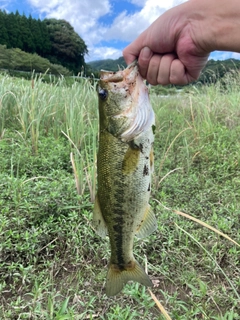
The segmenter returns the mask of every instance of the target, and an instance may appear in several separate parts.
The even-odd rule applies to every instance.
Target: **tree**
[[[77,73],[81,70],[82,66],[85,66],[84,55],[88,53],[87,47],[85,43],[81,37],[75,32],[73,27],[65,20],[49,19],[45,19],[44,21],[49,31],[51,44],[52,44],[51,56],[48,57],[50,61],[54,62],[59,61],[61,64]]]
[[[20,32],[18,24],[18,17],[20,16],[17,10],[16,13],[11,13],[7,15],[7,19],[6,19],[8,34],[9,40],[8,47],[11,48],[18,48],[22,49],[22,45],[23,47],[20,37]]]
[[[38,54],[44,57],[46,57],[51,53],[51,49],[52,45],[50,40],[50,36],[49,31],[46,24],[42,21],[39,19],[38,18],[37,22],[39,26],[41,34],[41,44],[39,53],[37,50],[37,52]]]
[[[44,42],[42,34],[41,25],[42,23],[40,19],[37,20],[32,18],[31,14],[28,19],[30,31],[31,31],[32,39],[32,40],[34,44],[34,52],[38,53],[39,55],[43,55],[44,49]],[[49,43],[49,51],[50,49],[50,43],[49,36],[47,33],[47,40]],[[46,42],[46,39],[45,40]]]
[[[22,45],[22,50],[28,52],[32,53],[35,52],[36,48],[33,38],[33,36],[30,27],[30,22],[31,18],[26,18],[25,14],[21,16],[18,16],[18,24],[20,32],[20,37]]]
[[[8,32],[6,26],[7,13],[5,11],[1,11],[0,9],[0,44],[4,45],[8,45],[9,41]]]
[[[7,49],[6,45],[0,45],[0,68],[7,69],[13,69],[13,60],[11,56],[11,52]]]

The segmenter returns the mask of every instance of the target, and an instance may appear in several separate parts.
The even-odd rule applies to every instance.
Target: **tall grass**
[[[160,183],[166,174],[170,174],[172,172],[163,172],[169,153],[175,153],[176,164],[177,162],[177,155],[183,152],[185,153],[186,161],[184,168],[173,168],[173,173],[176,170],[188,170],[201,159],[207,160],[207,157],[214,156],[214,162],[220,162],[224,159],[219,159],[220,150],[225,147],[226,151],[228,146],[234,139],[238,137],[240,122],[240,110],[239,106],[240,98],[238,87],[236,84],[239,78],[238,74],[231,75],[227,74],[223,81],[225,81],[225,85],[219,83],[205,87],[192,87],[187,95],[182,94],[182,97],[170,97],[162,98],[159,104],[158,96],[153,95],[152,99],[155,110],[158,129],[156,135],[155,151],[158,157],[158,143],[161,144],[160,164],[155,167],[156,174],[154,178],[156,190],[160,187]],[[216,153],[209,155],[210,145],[213,141],[216,148]],[[235,151],[235,169],[239,164],[239,153]],[[177,152],[175,146],[181,140],[182,146]],[[232,127],[237,130],[231,131]],[[228,170],[223,166],[223,170]]]
[[[0,92],[0,136],[9,126],[17,130],[24,140],[30,137],[31,141],[32,153],[38,155],[39,137],[52,135],[57,139],[63,136],[67,137],[69,142],[69,161],[71,151],[75,160],[75,174],[78,178],[80,194],[82,195],[87,185],[90,191],[92,200],[94,200],[94,196],[96,189],[96,155],[98,128],[98,122],[96,102],[95,85],[85,80],[73,83],[70,87],[66,85],[64,78],[60,78],[58,82],[54,84],[48,85],[42,82],[42,78],[33,75],[31,83],[25,80],[15,79],[8,76],[1,77]]]
[[[0,75],[0,253],[0,319],[159,319],[170,318],[178,320],[194,319],[240,319],[239,296],[239,247],[234,244],[240,242],[239,228],[240,178],[240,111],[239,74],[226,74],[224,82],[204,87],[189,86],[186,92],[182,91],[176,95],[161,97],[153,93],[150,97],[156,114],[155,163],[151,204],[158,220],[158,231],[143,241],[137,241],[133,252],[142,264],[148,259],[148,271],[154,283],[153,294],[138,284],[127,284],[121,294],[112,299],[107,299],[103,290],[109,253],[108,241],[97,238],[90,226],[90,222],[96,189],[96,162],[98,131],[97,98],[94,85],[85,80],[68,85],[63,77],[57,83],[45,84],[42,79],[33,75],[32,82]],[[158,311],[152,298],[161,301],[158,305],[161,310],[166,309],[165,316]]]

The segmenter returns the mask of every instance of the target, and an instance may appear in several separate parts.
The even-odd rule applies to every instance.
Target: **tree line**
[[[17,48],[28,53],[37,54],[44,58],[48,59],[53,64],[59,64],[72,71],[76,74],[80,72],[85,64],[84,56],[89,52],[83,39],[75,32],[73,27],[66,20],[48,19],[41,20],[39,19],[34,19],[30,14],[28,18],[24,14],[20,15],[18,11],[9,14],[5,11],[0,10],[0,44],[5,45],[7,49]]]

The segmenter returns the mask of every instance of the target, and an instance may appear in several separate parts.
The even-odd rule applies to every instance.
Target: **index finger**
[[[138,58],[139,53],[132,53],[131,48],[131,43],[130,45],[126,47],[123,51],[123,56],[125,60],[127,65],[128,65]]]
[[[133,62],[134,60],[138,59],[138,58],[143,47],[144,38],[145,32],[144,32],[138,36],[137,39],[136,39],[123,50],[123,56],[127,64],[129,64]]]

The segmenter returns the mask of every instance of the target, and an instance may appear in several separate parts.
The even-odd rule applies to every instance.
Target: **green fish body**
[[[133,256],[133,244],[135,235],[140,238],[147,236],[155,230],[157,223],[149,205],[149,201],[151,185],[151,174],[153,170],[154,114],[149,101],[148,91],[138,71],[137,63],[133,63],[126,69],[115,73],[102,71],[98,89],[99,99],[99,115],[100,123],[99,148],[97,161],[98,179],[98,190],[94,206],[93,225],[97,233],[103,237],[109,235],[111,250],[111,255],[108,270],[106,286],[106,295],[112,296],[120,292],[127,281],[133,280],[150,287],[152,284],[148,276]]]

